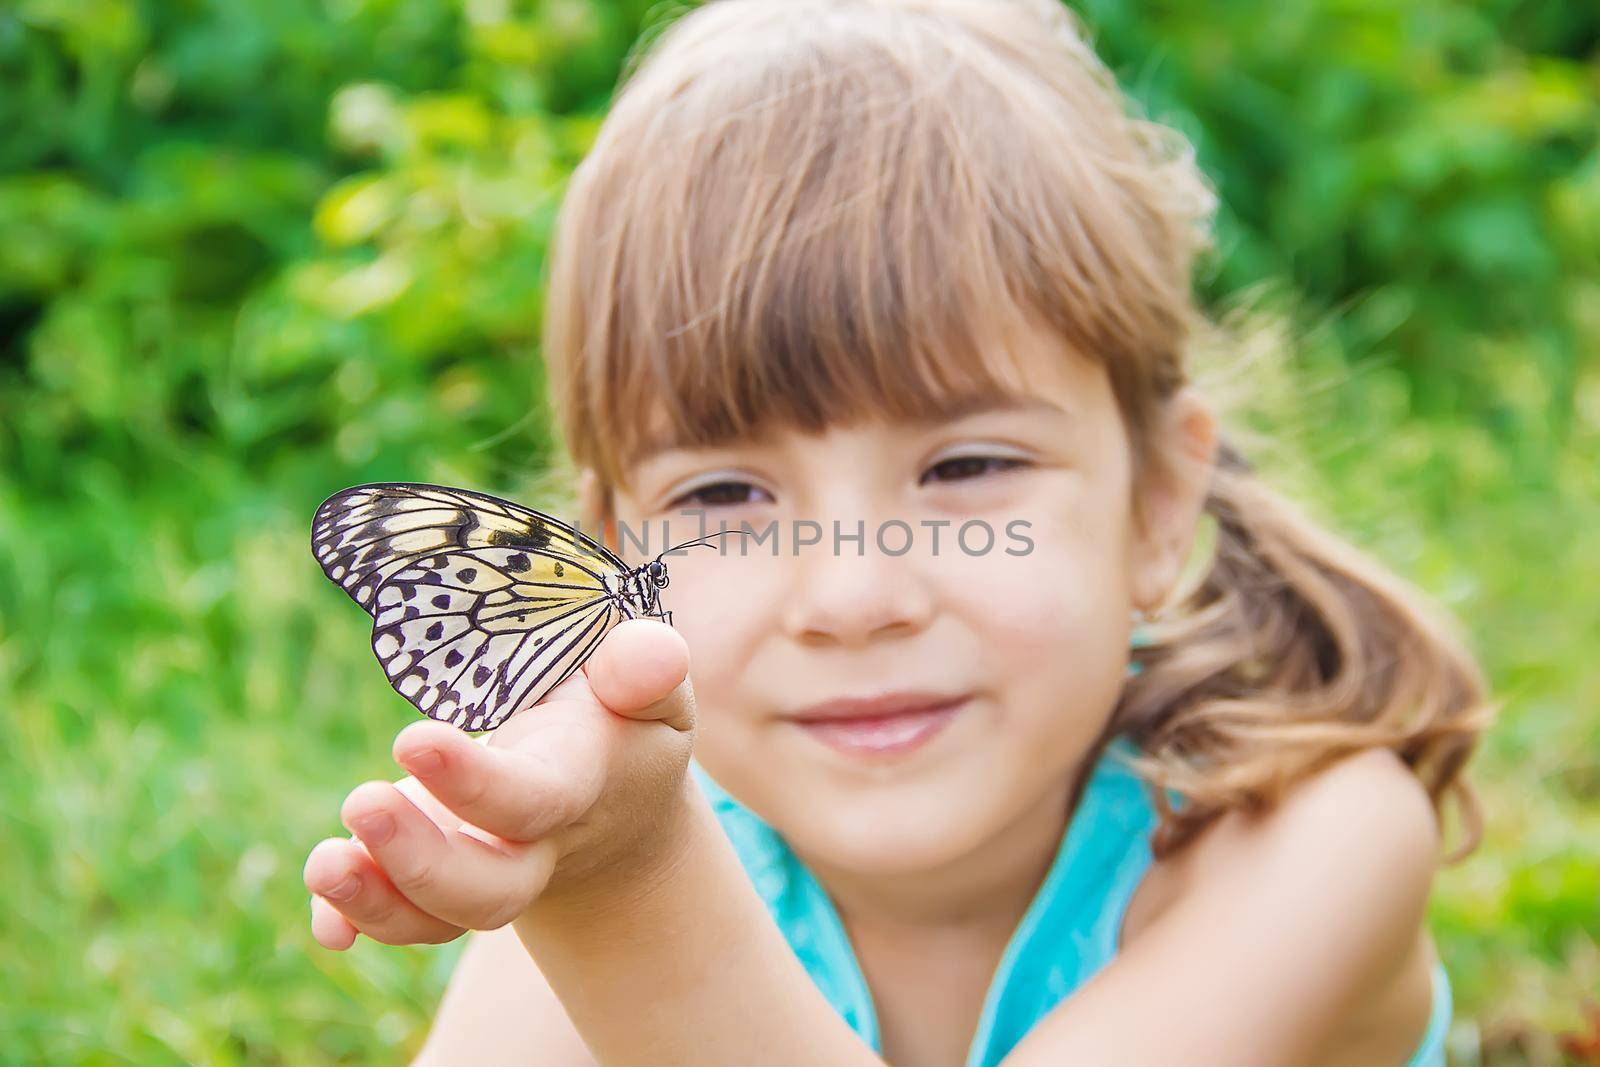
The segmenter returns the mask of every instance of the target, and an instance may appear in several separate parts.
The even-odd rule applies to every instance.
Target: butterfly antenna
[[[754,533],[754,531],[740,530],[721,530],[671,547],[665,550],[656,558],[659,559],[669,553],[682,548],[705,544],[710,537],[716,537],[731,534],[745,535]]]

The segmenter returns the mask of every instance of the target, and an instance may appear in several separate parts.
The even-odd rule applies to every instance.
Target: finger
[[[308,859],[303,879],[313,894],[313,933],[325,947],[343,950],[353,942],[357,930],[378,941],[393,945],[446,943],[464,932],[463,928],[423,912],[394,887],[359,842],[332,837],[316,845]]]
[[[560,702],[543,705],[536,715],[504,726],[504,745],[479,745],[446,724],[424,720],[410,725],[395,739],[394,758],[414,774],[422,787],[458,818],[509,842],[534,842],[579,818],[600,795],[614,730],[604,711],[590,705]]]
[[[359,931],[347,920],[323,896],[311,895],[311,926],[314,939],[325,948],[337,951],[344,951],[354,943]]]
[[[413,775],[409,775],[403,778],[395,780],[394,785],[400,792],[443,830],[447,832],[458,826],[461,820],[442,802],[430,793],[426,786]]]
[[[517,917],[544,887],[554,863],[555,847],[552,842],[514,843],[499,848],[474,835],[457,830],[446,834],[389,782],[375,781],[358,786],[347,798],[340,815],[394,887],[422,911],[454,925],[475,929],[495,929]]]
[[[395,787],[447,834],[459,827],[463,819],[438,798],[414,775],[408,775],[394,781]],[[423,724],[431,724],[434,729],[448,731],[434,736],[446,738],[445,744],[464,739],[480,747],[494,740],[496,734],[488,733],[475,737],[469,737],[459,729],[429,720],[423,720]],[[429,767],[424,756],[421,765]],[[403,729],[400,736],[406,736]],[[427,747],[426,742],[420,747]]]
[[[537,706],[553,702],[574,700],[595,702],[595,698],[589,684],[589,680],[584,670],[580,669],[575,671],[550,690],[533,706]]]
[[[501,726],[490,732],[473,739],[480,744],[502,744],[505,735],[513,730],[517,724],[527,722],[530,710],[537,707],[541,709],[548,704],[562,701],[595,702],[595,698],[590,688],[588,679],[583,670],[574,670],[571,674],[534,701],[520,706],[505,718]]]
[[[640,618],[625,621],[613,628],[583,667],[594,696],[611,711],[628,718],[662,720],[683,731],[693,728],[694,712],[692,689],[688,683],[689,655],[687,644],[677,631],[661,621]]]

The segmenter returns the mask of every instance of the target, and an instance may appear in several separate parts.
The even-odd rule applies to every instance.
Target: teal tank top
[[[994,1067],[1055,1006],[1110,961],[1116,953],[1124,911],[1152,859],[1149,837],[1158,820],[1145,786],[1118,757],[1132,752],[1131,742],[1119,738],[1108,746],[1093,770],[1045,878],[1007,946],[990,983],[965,1067]],[[690,766],[755,887],[793,950],[825,997],[864,1041],[881,1054],[881,1041],[871,996],[839,915],[825,890],[774,830],[722,789],[696,762]],[[1451,1015],[1450,985],[1442,965],[1434,965],[1433,1004],[1427,1031],[1406,1067],[1445,1067],[1444,1042]]]

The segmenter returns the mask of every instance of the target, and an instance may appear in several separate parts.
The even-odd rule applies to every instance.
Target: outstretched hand
[[[475,740],[454,727],[431,719],[409,724],[396,738],[392,755],[411,775],[394,782],[370,781],[351,791],[341,808],[341,819],[355,838],[328,838],[311,850],[303,875],[312,896],[312,931],[320,945],[342,951],[361,933],[387,944],[443,943],[470,929],[496,929],[519,917],[541,900],[581,894],[599,879],[626,874],[666,849],[674,816],[681,814],[695,723],[687,647],[679,633],[658,620],[633,619],[614,627],[579,671],[483,739]]]

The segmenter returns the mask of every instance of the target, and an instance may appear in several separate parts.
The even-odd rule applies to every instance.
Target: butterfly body
[[[661,558],[633,568],[604,546],[557,518],[487,494],[423,483],[380,483],[353,487],[330,496],[317,510],[312,527],[312,550],[326,575],[373,617],[372,648],[393,687],[425,715],[472,730],[492,730],[517,709],[534,702],[578,669],[613,626],[626,619],[651,616],[671,623],[658,595],[668,582]]]

